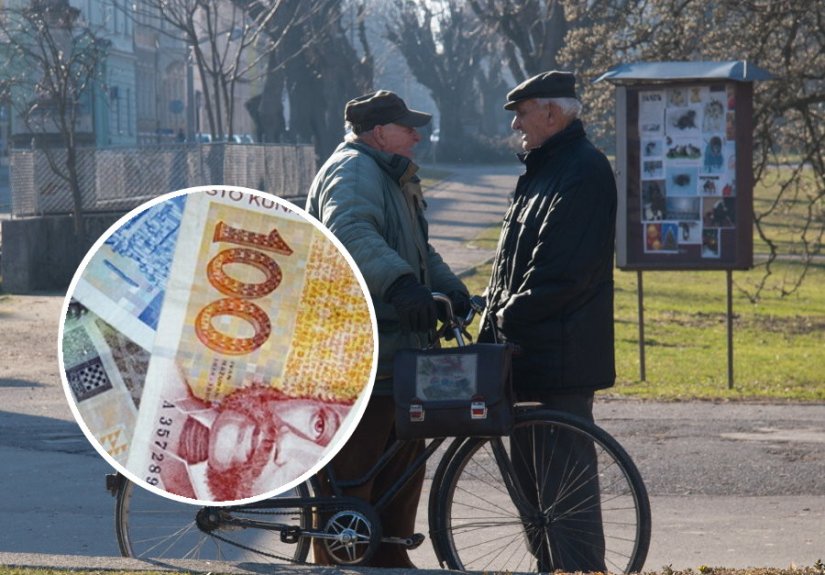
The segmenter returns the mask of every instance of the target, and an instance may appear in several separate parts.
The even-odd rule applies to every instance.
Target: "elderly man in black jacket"
[[[509,92],[505,108],[515,112],[512,128],[521,133],[524,152],[518,156],[527,168],[518,181],[512,202],[505,216],[487,294],[489,321],[485,321],[480,340],[491,341],[494,337],[518,345],[519,351],[513,361],[514,385],[518,401],[536,401],[591,421],[594,391],[612,386],[615,381],[612,277],[617,193],[612,169],[606,157],[587,140],[579,114],[582,106],[576,97],[574,76],[569,72],[551,71],[530,78]],[[541,571],[605,571],[601,513],[598,504],[598,483],[595,479],[571,498],[558,496],[560,470],[537,489],[534,470],[517,469],[525,493],[543,493],[536,502],[544,508],[556,503],[554,516],[598,525],[585,536],[564,534],[582,530],[560,518],[549,526],[549,538],[527,533],[530,547]],[[529,437],[513,436],[514,466],[524,459],[515,455],[519,448],[533,454],[542,449],[552,468],[562,466],[572,453],[581,466],[595,466],[594,448],[558,434],[541,440]]]

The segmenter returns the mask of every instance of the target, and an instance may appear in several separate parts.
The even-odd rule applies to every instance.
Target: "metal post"
[[[728,389],[733,389],[734,385],[733,364],[733,299],[732,294],[733,290],[732,273],[731,269],[726,270],[727,288],[727,344],[728,366]]]
[[[186,66],[186,70],[187,74],[186,78],[187,86],[186,119],[187,127],[186,134],[187,142],[191,144],[195,141],[195,135],[198,128],[196,124],[196,119],[198,112],[195,100],[194,75],[193,62],[194,55],[192,46],[187,45]]]
[[[642,270],[637,270],[637,285],[638,307],[639,337],[640,376],[641,381],[646,381],[645,350],[644,323],[643,289]]]

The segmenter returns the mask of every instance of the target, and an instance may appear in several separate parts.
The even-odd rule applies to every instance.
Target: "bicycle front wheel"
[[[120,552],[127,557],[161,559],[190,559],[236,561],[261,561],[265,556],[269,560],[288,562],[305,562],[309,551],[310,538],[302,537],[291,543],[283,542],[279,531],[223,525],[219,523],[213,526],[206,525],[202,517],[198,525],[199,513],[206,513],[203,507],[178,502],[161,497],[141,488],[123,479],[116,494],[115,523]],[[306,506],[286,509],[248,509],[241,507],[217,508],[231,513],[233,517],[255,519],[304,528],[312,527],[312,512]],[[301,484],[296,489],[280,496],[308,498],[311,494],[307,484]]]
[[[648,496],[639,472],[624,449],[605,430],[578,418],[548,410],[531,410],[518,414],[512,435],[505,438],[467,440],[446,465],[442,483],[436,495],[436,541],[441,556],[451,569],[494,572],[538,571],[641,572],[648,550],[651,526]]]

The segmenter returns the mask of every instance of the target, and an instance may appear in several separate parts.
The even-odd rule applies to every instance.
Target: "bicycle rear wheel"
[[[649,501],[641,476],[625,450],[605,431],[581,419],[549,410],[531,410],[518,414],[512,436],[499,439],[473,439],[466,441],[446,465],[441,486],[436,493],[437,500],[431,508],[436,512],[436,541],[440,555],[451,569],[495,572],[538,571],[603,571],[631,573],[641,571],[647,554],[651,527]]]
[[[305,562],[310,548],[310,538],[301,536],[295,543],[283,543],[279,531],[250,528],[219,526],[210,531],[201,529],[197,522],[198,513],[206,508],[162,498],[123,479],[116,494],[115,525],[121,555],[128,557],[162,559],[190,559],[240,561],[261,561],[263,557],[286,562]],[[312,513],[308,508],[272,509],[246,509],[242,507],[218,508],[232,511],[232,516],[270,521],[305,528],[312,527]],[[310,490],[306,482],[280,497],[310,497]]]

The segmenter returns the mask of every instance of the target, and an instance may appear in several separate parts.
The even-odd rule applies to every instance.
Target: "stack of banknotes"
[[[199,501],[220,502],[259,498],[290,487],[326,462],[349,435],[368,397],[375,366],[376,340],[373,315],[362,279],[348,258],[326,232],[284,203],[250,190],[219,187],[163,197],[114,227],[87,257],[71,286],[62,333],[62,356],[66,390],[82,426],[97,448],[131,479],[165,494]]]

